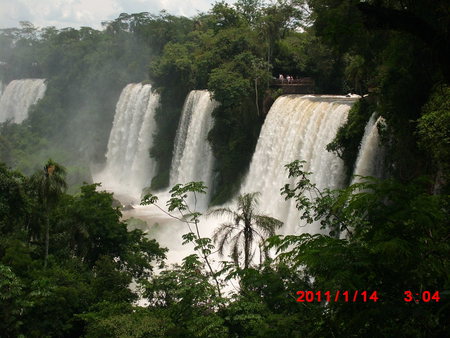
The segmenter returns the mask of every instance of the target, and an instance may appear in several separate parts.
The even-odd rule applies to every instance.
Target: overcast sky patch
[[[199,13],[208,11],[216,1],[214,0],[6,0],[0,0],[0,28],[18,27],[20,21],[29,21],[38,27],[55,26],[58,28],[71,27],[78,28],[82,26],[89,26],[97,29],[101,29],[101,22],[115,19],[122,13],[129,13],[148,12],[156,14],[165,9],[170,13],[176,15],[193,16]],[[228,0],[227,3],[233,3],[233,0]]]

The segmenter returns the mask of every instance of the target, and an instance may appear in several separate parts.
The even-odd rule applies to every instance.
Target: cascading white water
[[[384,119],[381,117],[376,118],[377,113],[373,113],[365,128],[364,135],[360,147],[354,170],[353,175],[367,176],[371,176],[379,178],[383,177],[383,150],[379,142],[378,123],[384,123]],[[360,181],[359,177],[354,177],[351,183],[356,183]]]
[[[128,84],[123,90],[118,101],[112,129],[110,135],[106,156],[107,160],[104,170],[93,178],[97,181],[101,181],[104,189],[111,190],[117,194],[126,196],[138,201],[143,188],[149,185],[156,171],[156,163],[149,157],[149,150],[151,146],[156,125],[154,118],[156,109],[159,104],[159,95],[153,92],[151,84],[144,85],[140,84]]]
[[[186,183],[194,181],[203,181],[208,188],[208,193],[212,187],[212,175],[214,158],[209,144],[207,140],[207,136],[212,126],[213,119],[211,114],[218,104],[216,101],[212,100],[210,92],[206,90],[195,90],[190,92],[186,99],[177,131],[170,175],[170,186],[180,183]],[[202,209],[206,208],[209,200],[209,193],[205,196],[200,196],[196,206]]]
[[[285,223],[282,232],[288,234],[303,232],[317,233],[320,229],[316,224],[299,228],[299,213],[293,201],[286,201],[280,194],[280,190],[289,180],[284,165],[297,159],[305,161],[304,169],[312,174],[309,179],[320,189],[341,187],[344,183],[343,161],[334,154],[326,150],[326,145],[332,141],[336,134],[338,128],[346,121],[348,112],[355,99],[336,96],[314,96],[286,95],[278,98],[270,109],[262,128],[248,174],[241,188],[240,193],[261,192],[259,211],[264,214],[277,218]]]
[[[213,166],[213,156],[207,140],[207,135],[212,125],[212,119],[211,114],[218,103],[211,99],[210,93],[205,90],[194,90],[186,98],[177,131],[170,175],[170,187],[178,183],[186,183],[194,181],[203,181],[210,189]],[[193,247],[189,245],[183,245],[182,234],[188,232],[186,224],[170,217],[154,206],[143,206],[134,204],[132,209],[123,211],[126,218],[135,217],[145,220],[150,227],[151,236],[155,238],[164,246],[169,248],[168,261],[172,263],[180,263],[182,258],[192,253]],[[208,195],[197,195],[197,204],[191,199],[187,200],[190,210],[203,212],[206,208],[208,203]],[[158,205],[164,208],[170,196],[167,190],[157,193],[159,200]],[[211,236],[212,229],[203,219],[200,226],[201,236]],[[179,216],[176,212],[172,212],[174,216]]]
[[[44,96],[46,90],[45,79],[23,79],[21,80],[12,80],[4,89],[0,99],[0,122],[4,122],[10,120],[14,123],[20,123],[28,117],[28,111],[31,105],[35,104],[40,99]]]

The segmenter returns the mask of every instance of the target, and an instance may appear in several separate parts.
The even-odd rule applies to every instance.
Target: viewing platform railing
[[[288,80],[287,78],[281,79],[273,79],[271,82],[271,87],[277,88],[281,88],[283,90],[283,94],[314,94],[315,90],[315,83],[313,79],[308,77],[298,78]]]

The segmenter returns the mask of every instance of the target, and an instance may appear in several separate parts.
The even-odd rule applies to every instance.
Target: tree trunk
[[[48,257],[49,249],[49,229],[50,225],[49,224],[49,220],[48,211],[46,211],[45,220],[46,220],[45,239],[45,251],[44,264],[44,268],[48,267],[47,266]]]
[[[47,266],[48,257],[49,249],[49,230],[50,226],[49,217],[49,205],[48,196],[49,192],[48,183],[48,176],[45,183],[45,191],[43,195],[43,204],[45,219],[45,243],[44,264],[44,268],[48,267]]]
[[[244,268],[247,269],[248,269],[249,265],[250,255],[250,233],[251,229],[249,229],[246,225],[244,232]]]

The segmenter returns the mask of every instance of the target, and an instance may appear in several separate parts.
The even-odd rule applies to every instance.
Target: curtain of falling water
[[[116,111],[110,136],[106,155],[107,159],[105,169],[94,179],[103,183],[103,187],[116,193],[125,195],[134,198],[136,203],[139,199],[142,189],[150,184],[156,170],[156,163],[149,157],[149,150],[151,146],[155,129],[155,111],[159,104],[159,95],[153,92],[150,84],[128,84],[123,90],[116,106]]]
[[[28,117],[28,111],[31,105],[35,104],[40,99],[44,96],[46,90],[45,79],[23,79],[21,80],[13,80],[6,86],[1,94],[0,101],[0,123],[10,120],[14,123],[20,123]]]
[[[318,224],[307,226],[299,220],[300,215],[292,201],[287,202],[280,194],[280,189],[289,182],[284,165],[297,159],[306,161],[304,169],[313,173],[310,177],[319,189],[330,188],[340,188],[344,183],[344,168],[342,160],[332,153],[326,150],[326,145],[332,141],[339,127],[346,121],[348,112],[355,99],[336,96],[312,96],[286,95],[278,98],[271,108],[262,128],[248,174],[241,188],[240,193],[257,191],[261,193],[259,206],[260,212],[277,218],[286,223],[281,231],[287,234],[308,232],[315,233],[320,231]]]
[[[210,91],[204,90],[195,90],[190,92],[186,99],[177,131],[173,156],[170,175],[170,186],[180,183],[186,183],[194,181],[203,181],[208,188],[208,193],[211,190],[213,165],[214,160],[210,145],[207,140],[207,136],[212,126],[212,113],[219,103],[211,99]],[[209,193],[205,196],[199,196],[197,203],[197,207],[203,210],[206,208],[209,200]],[[192,203],[196,201],[188,201]]]

